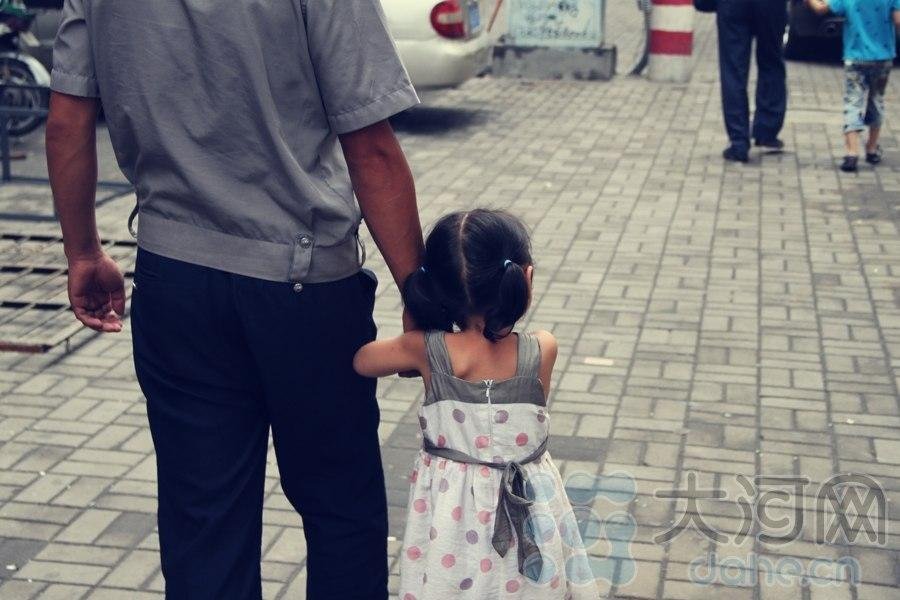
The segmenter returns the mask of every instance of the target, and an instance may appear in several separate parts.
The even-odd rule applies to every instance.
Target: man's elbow
[[[352,365],[355,372],[359,375],[365,377],[372,377],[371,371],[368,367],[368,362],[366,359],[365,345],[357,351],[353,358]]]
[[[389,122],[385,120],[374,124],[360,130],[341,135],[340,140],[347,162],[351,169],[358,165],[364,165],[370,168],[388,168],[403,158],[402,151],[391,126]]]
[[[73,134],[73,129],[72,124],[51,111],[48,116],[45,128],[45,141],[48,148],[56,146],[71,138]]]
[[[79,139],[91,134],[95,127],[98,110],[98,100],[91,98],[80,98],[59,94],[54,92],[51,96],[50,108],[45,129],[46,141],[48,145],[60,143],[74,138]]]

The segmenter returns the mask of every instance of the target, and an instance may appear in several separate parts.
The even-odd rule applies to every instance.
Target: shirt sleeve
[[[60,26],[53,50],[53,66],[51,74],[51,89],[66,94],[85,97],[99,97],[99,90],[95,73],[90,36],[84,13],[83,0],[65,0]]]
[[[828,6],[830,11],[834,14],[839,16],[843,16],[846,12],[846,6],[844,0],[827,0]],[[896,1],[900,2],[900,0]]]
[[[371,125],[418,104],[419,100],[391,37],[379,0],[305,0],[305,14],[309,50],[323,103],[332,129],[340,135]]]

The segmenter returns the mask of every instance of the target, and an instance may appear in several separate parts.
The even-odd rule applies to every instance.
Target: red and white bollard
[[[651,81],[684,83],[690,80],[692,65],[694,14],[693,0],[652,0],[652,9],[650,21],[649,66],[648,75]]]

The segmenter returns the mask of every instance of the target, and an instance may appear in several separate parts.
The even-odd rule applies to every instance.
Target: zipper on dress
[[[490,393],[494,380],[492,379],[485,379],[484,383],[486,387],[485,394],[488,406],[488,413],[489,433],[491,441],[491,444],[493,444],[493,429],[494,417],[493,413]]]

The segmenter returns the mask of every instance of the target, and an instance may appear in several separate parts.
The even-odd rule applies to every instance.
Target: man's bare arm
[[[893,10],[892,13],[893,22],[895,26],[895,29],[900,29],[900,10]]]
[[[830,9],[827,0],[807,0],[807,3],[811,10],[820,15],[824,15],[828,13]]]
[[[64,249],[69,269],[69,299],[76,317],[87,326],[100,331],[114,332],[121,329],[120,317],[124,312],[124,280],[114,262],[102,251],[95,220],[95,200],[97,176],[96,129],[98,101],[92,98],[83,98],[53,92],[51,96],[50,109],[46,129],[46,150],[51,187],[64,238]]]
[[[413,178],[406,159],[389,123],[382,121],[363,129],[339,136],[351,178],[365,221],[397,284],[401,288],[407,276],[420,266],[424,249]]]
[[[98,108],[96,99],[71,96],[54,92],[51,94],[50,111],[46,128],[46,149],[50,182],[63,233],[66,257],[81,257],[96,256],[101,251],[95,220],[94,206],[97,178],[96,123]]]

